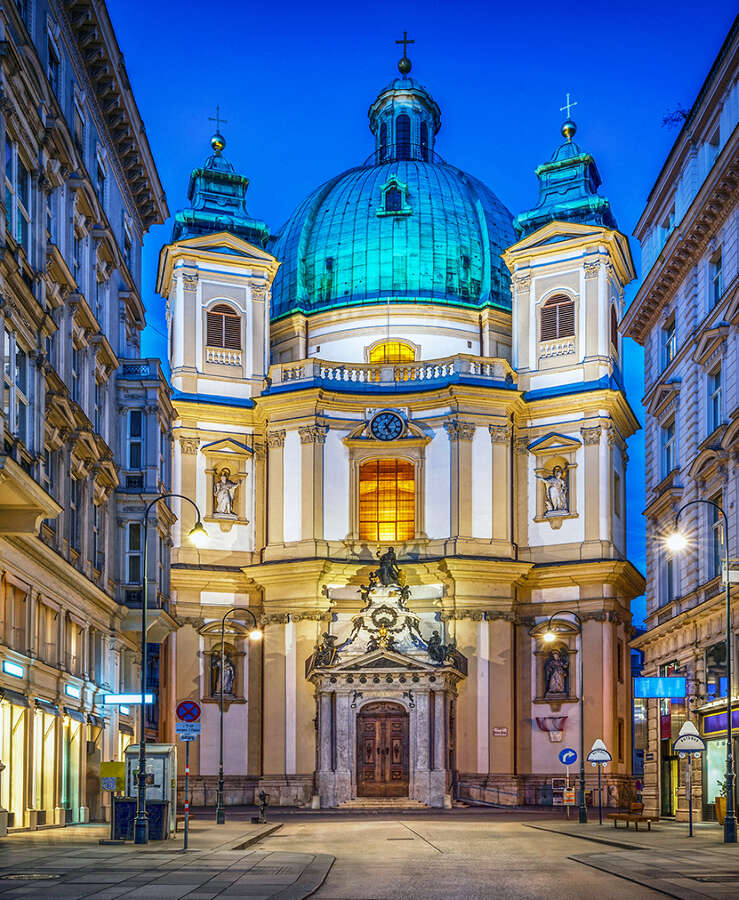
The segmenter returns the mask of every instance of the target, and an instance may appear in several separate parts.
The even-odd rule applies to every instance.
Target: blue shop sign
[[[722,734],[726,735],[727,727],[727,714],[725,710],[724,712],[711,714],[703,716],[703,735]],[[732,730],[739,730],[739,709],[732,709]]]
[[[663,677],[634,677],[634,689],[633,694],[634,698],[666,698],[681,699],[686,697],[687,689],[685,676],[667,676]]]

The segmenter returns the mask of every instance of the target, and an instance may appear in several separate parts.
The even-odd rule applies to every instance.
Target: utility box
[[[146,743],[146,795],[147,805],[151,802],[168,802],[168,832],[174,834],[176,827],[176,793],[177,763],[176,746],[172,744],[154,744]],[[138,779],[139,745],[129,745],[125,752],[125,792],[127,798],[136,798],[138,791]]]

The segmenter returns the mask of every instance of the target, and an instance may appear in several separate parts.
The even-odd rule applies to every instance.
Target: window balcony
[[[549,341],[541,341],[539,344],[539,359],[545,359],[566,356],[575,354],[575,337],[567,338]]]
[[[26,469],[9,455],[0,452],[0,508],[3,512],[0,518],[0,534],[7,535],[17,534],[37,535],[43,519],[55,519],[63,509],[37,482]]]

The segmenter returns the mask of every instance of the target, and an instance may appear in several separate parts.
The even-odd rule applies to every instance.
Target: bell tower
[[[597,192],[602,182],[594,158],[575,143],[576,124],[568,117],[561,129],[565,139],[548,161],[537,167],[539,202],[533,209],[520,213],[513,221],[519,240],[503,254],[512,275],[513,365],[524,378],[528,390],[549,389],[554,385],[599,383],[604,387],[621,385],[622,349],[618,326],[623,313],[624,287],[636,276],[627,238],[618,230],[609,200]]]
[[[245,204],[248,179],[236,173],[232,165],[223,155],[226,142],[219,131],[211,139],[212,153],[203,165],[191,173],[187,196],[191,206],[176,213],[171,243],[163,248],[160,255],[157,290],[167,301],[170,364],[174,391],[190,395],[239,398],[249,398],[261,392],[269,364],[269,320],[271,285],[279,264],[264,248],[269,237],[269,229],[265,223],[248,215]]]

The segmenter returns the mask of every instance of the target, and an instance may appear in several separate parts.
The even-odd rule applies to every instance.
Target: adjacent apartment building
[[[0,414],[0,780],[0,824],[19,829],[105,818],[105,798],[100,789],[100,759],[116,759],[135,736],[134,708],[110,710],[101,703],[105,693],[136,686],[139,657],[135,625],[142,600],[143,514],[146,502],[168,484],[171,409],[168,388],[156,360],[140,359],[140,335],[146,321],[140,291],[142,238],[148,227],[167,218],[166,201],[104,2],[9,0],[0,3],[0,138],[5,148],[3,214],[0,219],[0,375],[3,393]],[[159,609],[153,640],[168,633],[169,512],[162,508],[149,531],[151,572],[157,572],[150,601]]]
[[[673,743],[686,716],[696,721],[708,745],[702,759],[693,761],[694,805],[705,820],[715,818],[714,806],[725,771],[727,678],[722,563],[725,535],[717,508],[705,503],[694,504],[681,515],[680,522],[690,536],[689,550],[672,558],[662,541],[683,504],[695,500],[713,500],[728,516],[729,557],[739,556],[737,541],[739,498],[739,399],[736,386],[739,345],[738,209],[739,169],[739,27],[735,22],[698,94],[652,190],[635,232],[642,246],[643,282],[620,327],[645,348],[647,583],[647,630],[631,643],[644,654],[643,675],[686,674],[689,694],[685,700],[646,700],[647,735],[644,770],[644,799],[647,812],[686,817],[685,766],[673,751]],[[733,659],[738,649],[735,599]],[[735,666],[732,696],[739,694]]]

